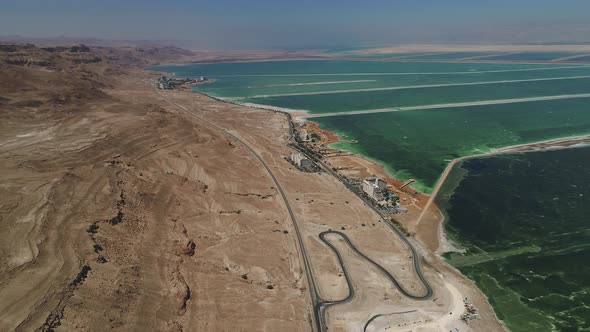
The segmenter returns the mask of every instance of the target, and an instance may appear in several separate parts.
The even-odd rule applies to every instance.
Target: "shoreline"
[[[309,128],[310,124],[313,128],[312,132],[319,133],[326,136],[332,138],[328,141],[321,141],[320,144],[326,145],[329,149],[342,151],[350,154],[350,155],[363,160],[374,165],[385,173],[387,178],[385,179],[388,183],[392,182],[401,186],[406,182],[397,178],[388,171],[387,167],[380,162],[372,159],[370,157],[354,152],[331,147],[332,144],[341,142],[345,142],[348,140],[343,139],[342,140],[343,136],[337,133],[323,128],[316,122],[308,120],[303,121]],[[428,196],[428,194],[420,191],[414,188],[410,184],[403,188],[411,188],[413,192],[408,192],[409,194],[420,195]]]
[[[361,62],[365,61],[372,62],[376,62],[429,63],[457,63],[480,64],[515,64],[548,65],[561,65],[584,66],[590,65],[590,60],[585,61],[543,60],[505,60],[483,59],[420,59],[408,57],[409,58],[392,58],[364,57],[356,55],[347,55],[343,56],[321,53],[316,55],[312,55],[300,57],[277,57],[245,59],[218,59],[210,60],[206,59],[202,60],[187,60],[187,62],[163,62],[150,67],[169,66],[206,65],[213,64],[238,63],[273,62],[296,61],[356,61]],[[411,53],[385,53],[381,55],[412,54]],[[589,53],[580,57],[590,55],[590,50]],[[458,53],[456,52],[444,52],[447,53]]]
[[[438,256],[444,262],[456,273],[462,276],[475,288],[478,289],[487,303],[493,310],[493,314],[498,322],[508,331],[507,325],[498,315],[487,294],[471,279],[465,275],[456,267],[450,264],[442,255],[447,252],[461,252],[460,248],[455,240],[449,238],[445,230],[444,225],[448,218],[444,212],[437,206],[435,201],[442,187],[446,182],[449,175],[454,168],[463,161],[476,158],[487,157],[505,154],[511,154],[531,152],[540,152],[553,150],[570,149],[590,145],[590,134],[584,135],[572,136],[529,143],[520,144],[497,149],[491,152],[457,158],[450,162],[441,176],[437,181],[435,188],[430,195],[417,192],[421,195],[428,197],[427,203],[420,214],[419,218],[414,225],[415,229],[415,238],[434,255]],[[436,214],[436,218],[429,221],[437,223],[438,243],[434,250],[426,243],[420,239],[418,228],[425,217],[429,212]],[[326,144],[330,145],[334,143],[339,142],[340,136],[333,132],[322,128],[317,123],[310,121],[306,121],[307,124],[312,123],[319,131],[335,140]],[[351,152],[355,156],[375,165],[387,172],[384,166],[361,155],[358,155]],[[387,183],[396,182],[401,182],[387,173],[388,177],[386,179]]]
[[[308,130],[312,127],[310,132],[316,132],[320,138],[320,144],[330,145],[342,141],[342,136],[332,131],[322,128],[318,123],[302,118],[294,118],[293,113],[281,108],[268,108],[268,105],[256,105],[261,109],[285,114],[291,122],[297,121],[301,123],[305,123]],[[474,282],[455,267],[449,264],[437,251],[430,248],[427,243],[417,238],[419,235],[414,231],[410,236],[419,242],[423,249],[430,251],[429,255],[433,255],[439,258],[446,267],[448,269],[465,280],[482,298],[489,307],[491,314],[494,318],[502,327],[506,331],[508,331],[506,324],[499,318],[488,297]],[[338,150],[348,152],[355,158],[365,161],[368,165],[380,170],[385,174],[384,178],[388,184],[392,185],[399,192],[403,192],[399,188],[406,183],[397,179],[388,172],[385,166],[380,163],[358,154],[343,150],[331,148],[333,150]],[[444,234],[444,230],[443,226],[444,216],[440,209],[437,206],[436,211],[441,217],[435,221],[438,223],[438,231]],[[425,200],[431,196],[416,190],[410,186],[405,186],[411,190],[408,194],[421,197]],[[395,220],[400,220],[399,215],[396,215]],[[406,227],[407,221],[401,224]]]
[[[372,225],[363,223],[377,217],[373,209],[368,208],[365,203],[357,200],[357,196],[341,184],[337,177],[314,174],[304,174],[292,169],[284,160],[272,157],[268,159],[275,165],[282,165],[292,171],[281,172],[281,177],[291,178],[288,192],[296,198],[292,203],[301,207],[305,205],[308,213],[316,214],[325,213],[320,221],[313,217],[305,222],[311,224],[304,234],[315,237],[319,231],[331,228],[344,228],[354,236],[369,251],[387,260],[391,255],[399,255],[400,259],[407,255],[406,246],[388,237],[389,233],[383,231],[384,227],[394,231],[405,240],[404,234],[397,233],[396,228],[388,223],[376,223]],[[469,280],[438,257],[432,254],[412,239],[408,239],[410,243],[408,247],[417,249],[407,263],[392,263],[404,271],[413,260],[416,271],[420,270],[417,264],[431,267],[432,279],[427,279],[439,289],[447,288],[438,295],[442,302],[440,306],[447,306],[449,310],[428,301],[424,303],[434,310],[427,315],[444,324],[448,321],[440,319],[447,317],[451,309],[455,314],[452,318],[460,325],[458,308],[463,308],[462,296],[468,297],[482,312],[482,319],[472,323],[476,326],[494,326],[493,330],[498,331],[505,330],[486,298]],[[293,150],[287,146],[288,140],[285,136],[290,134],[286,125],[292,126],[290,113],[255,110],[249,107],[240,107],[208,97],[201,93],[194,94],[186,92],[168,92],[180,104],[190,104],[193,98],[203,101],[199,110],[205,110],[215,106],[225,111],[225,115],[221,113],[208,113],[208,121],[221,121],[223,128],[237,133],[248,128],[253,129],[256,135],[247,139],[266,145],[262,149],[275,155],[284,155]],[[283,138],[275,144],[269,144],[266,140],[267,133],[261,132],[257,129],[261,119],[275,119],[277,137]],[[414,289],[418,280],[413,271],[401,272],[404,276],[404,284],[409,283]],[[377,302],[370,301],[356,307],[354,312],[369,314],[369,309],[372,311]],[[331,283],[333,273],[330,269],[318,275],[314,282]],[[378,279],[371,279],[369,286],[360,283],[358,287],[365,288],[371,292],[382,285]],[[300,195],[314,195],[313,186],[319,186],[326,189],[317,196],[307,196],[315,199],[314,204],[305,197],[303,202]],[[396,306],[411,305],[408,299],[400,298],[401,302],[395,301]],[[461,296],[449,294],[448,287],[454,287],[460,291]],[[354,319],[351,318],[344,322],[336,322],[334,326],[345,326]],[[316,259],[325,256],[315,249],[312,253]],[[374,299],[381,299],[382,293],[374,293]],[[254,123],[244,123],[249,117]],[[412,317],[407,317],[408,322],[412,325]],[[321,183],[335,186],[324,187]],[[424,260],[413,258],[423,256]],[[243,117],[235,117],[242,112]],[[350,209],[345,214],[342,209]],[[256,141],[256,136],[262,140]]]
[[[451,161],[437,182],[430,196],[413,189],[415,195],[419,195],[427,198],[426,203],[421,211],[419,218],[413,223],[415,238],[427,249],[434,255],[446,262],[439,250],[445,244],[452,241],[445,238],[444,223],[445,219],[443,214],[434,201],[452,169],[460,162],[468,159],[501,154],[529,152],[530,151],[541,151],[551,149],[559,149],[570,148],[584,144],[590,143],[590,135],[580,135],[578,136],[564,137],[542,141],[520,144],[496,149],[490,152],[458,158]],[[308,113],[304,111],[294,111],[278,107],[274,107],[266,105],[250,104],[244,104],[209,95],[199,91],[193,91],[224,103],[266,110],[286,115],[290,122],[306,123],[309,129],[311,125],[313,131],[320,133],[320,137],[325,138],[320,142],[327,145],[342,141],[342,137],[335,133],[327,129],[323,129],[316,123],[303,118],[298,118],[295,116],[296,112]],[[427,213],[432,209],[437,213],[436,219],[433,219],[429,222],[437,224],[436,230],[438,241],[435,250],[421,239],[421,233],[417,228],[422,224]],[[365,161],[367,169],[380,169],[386,176],[387,182],[391,184],[396,183],[398,186],[393,185],[396,190],[401,182],[392,176],[382,164],[358,154],[350,152],[350,157]],[[491,307],[488,297],[474,284],[472,280],[463,275],[458,269],[446,263],[452,270],[470,283],[472,287],[478,290]],[[492,311],[497,321],[505,327],[504,322],[497,317],[495,310]]]
[[[427,198],[419,216],[415,221],[405,226],[411,226],[418,237],[420,236],[418,228],[429,213],[435,214],[437,219],[438,239],[436,246],[429,246],[429,243],[423,243],[427,248],[432,249],[432,252],[439,255],[449,252],[458,250],[454,242],[448,238],[444,229],[444,225],[446,217],[443,211],[436,205],[435,201],[439,194],[440,190],[445,183],[449,175],[456,165],[466,160],[505,154],[510,154],[556,150],[580,147],[590,144],[590,134],[569,136],[508,146],[495,149],[489,152],[461,157],[451,160],[439,177],[436,182],[430,193],[421,192],[408,184],[404,189],[409,187],[413,192],[403,191],[407,193]],[[377,168],[381,169],[386,176],[385,180],[394,187],[396,191],[400,191],[398,188],[407,182],[396,178],[382,163],[358,153],[347,150],[332,147],[333,144],[344,141],[338,133],[322,128],[318,123],[304,118],[295,118],[296,120],[313,126],[313,132],[321,134],[319,136],[329,137],[329,140],[321,140],[320,143],[333,150],[339,150],[350,154],[355,157],[363,160]],[[276,112],[287,112],[292,116],[296,116],[288,110],[278,108],[272,110]],[[265,105],[257,105],[259,108],[266,109]],[[296,111],[297,113],[306,111]]]
[[[477,307],[489,309],[482,310],[483,318],[483,322],[493,319],[503,330],[506,330],[506,326],[497,316],[487,297],[471,280],[466,277],[455,268],[448,264],[443,258],[432,251],[420,241],[418,241],[419,247],[419,252],[425,255],[425,257],[430,257],[433,261],[426,261],[426,264],[440,273],[446,275],[449,279],[444,282],[452,285],[461,287],[461,293],[478,303]],[[385,172],[384,167],[377,163],[357,155],[350,155],[350,157],[362,160],[367,164],[361,166],[366,166],[368,171],[377,170]],[[311,124],[311,126],[315,126],[318,131],[321,131],[326,138],[334,142],[338,141],[338,136],[332,132],[321,128],[316,124]],[[280,111],[276,110],[266,110],[275,113],[280,113],[285,116],[290,123],[292,119],[290,112]],[[226,104],[243,106],[240,104],[225,101],[222,99],[214,97],[209,98]],[[428,197],[412,189],[414,193],[419,194],[423,197]],[[396,181],[387,174],[385,174],[390,181]],[[206,93],[198,92],[196,93],[208,97]],[[425,199],[420,203],[422,204],[426,201]]]
[[[408,194],[426,198],[426,203],[422,206],[421,213],[415,221],[407,223],[419,234],[416,230],[430,210],[433,203],[436,208],[433,213],[437,214],[438,234],[438,240],[436,246],[429,246],[428,243],[423,243],[435,253],[440,255],[456,249],[452,241],[447,238],[444,231],[445,216],[434,202],[440,190],[452,169],[460,162],[470,159],[503,154],[517,153],[569,148],[573,148],[577,145],[586,143],[590,145],[590,134],[563,137],[534,142],[496,148],[489,152],[461,157],[451,160],[437,180],[430,193],[425,193],[414,188],[411,184],[406,185],[402,190],[398,189],[407,182],[396,178],[383,164],[368,157],[351,151],[331,147],[333,143],[343,142],[342,135],[323,128],[316,122],[307,118],[310,112],[306,110],[298,110],[268,105],[252,103],[241,103],[214,96],[198,91],[193,91],[222,102],[287,114],[293,123],[302,123],[313,126],[313,132],[326,139],[320,140],[320,144],[332,150],[339,150],[373,165],[373,168],[379,169],[387,182],[394,187],[395,191],[402,191]],[[407,192],[405,188],[411,188],[412,192]]]
[[[306,110],[298,110],[268,105],[252,103],[241,103],[214,96],[198,91],[192,91],[222,102],[259,109],[286,114],[292,123],[301,123],[312,127],[312,133],[316,133],[321,138],[319,144],[333,150],[337,150],[347,153],[351,157],[363,160],[367,168],[373,170],[379,170],[381,174],[371,174],[384,177],[387,183],[392,186],[396,193],[404,193],[418,198],[412,203],[420,208],[420,215],[414,220],[404,220],[403,224],[419,238],[424,234],[418,230],[427,214],[431,213],[435,215],[434,220],[429,220],[436,223],[437,235],[437,243],[430,243],[425,239],[419,239],[425,246],[435,254],[441,255],[447,252],[457,251],[457,246],[447,237],[444,229],[445,215],[434,202],[452,169],[460,162],[471,159],[504,154],[519,153],[572,148],[582,144],[590,144],[590,134],[563,137],[534,142],[496,148],[489,152],[461,157],[451,160],[437,180],[430,193],[426,193],[416,189],[411,184],[404,186],[407,182],[397,178],[380,162],[358,153],[342,149],[331,147],[334,143],[345,142],[340,134],[323,128],[316,122],[307,118],[310,112]],[[415,204],[420,202],[425,199],[425,204]],[[406,208],[405,204],[399,204]]]

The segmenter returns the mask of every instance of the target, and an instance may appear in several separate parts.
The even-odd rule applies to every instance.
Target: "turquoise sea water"
[[[462,178],[457,186],[450,181],[437,200],[438,205],[446,210],[448,217],[446,228],[451,237],[458,239],[467,252],[463,254],[451,254],[449,261],[475,282],[489,298],[498,315],[512,331],[582,331],[590,329],[590,198],[590,147],[518,154],[472,159],[456,166],[455,172]]]
[[[416,179],[415,189],[429,193],[450,160],[460,157],[489,152],[493,149],[508,146],[567,136],[590,134],[590,98],[576,99],[497,105],[492,105],[370,114],[328,117],[313,119],[324,128],[346,135],[347,140],[357,140],[356,144],[343,142],[335,144],[337,147],[365,155],[385,165],[393,175],[402,180]]]
[[[454,168],[436,201],[450,218],[447,225],[451,237],[467,249],[466,255],[451,254],[448,261],[474,280],[487,295],[499,316],[515,331],[575,331],[589,329],[589,243],[590,148],[575,149],[471,159]],[[199,85],[195,90],[236,101],[311,110],[314,114],[407,106],[585,93],[590,93],[590,79],[571,77],[590,75],[590,66],[477,63],[402,63],[375,61],[289,61],[157,67],[153,69],[172,72],[179,76],[207,76],[215,79],[214,83]],[[416,179],[415,188],[429,193],[451,159],[489,152],[501,147],[590,133],[590,98],[543,101],[325,117],[314,118],[322,126],[348,138],[336,146],[382,163],[392,175],[402,180]],[[449,84],[545,78],[572,78],[548,81],[512,82],[466,86],[447,86]],[[428,84],[448,84],[441,87],[409,88],[405,90],[328,92],[389,87],[404,87]],[[560,54],[536,55],[537,59],[564,56]]]
[[[154,69],[173,72],[178,76],[207,76],[216,80],[212,83],[197,86],[195,90],[236,101],[307,110],[313,113],[327,113],[464,102],[590,93],[590,66],[537,64],[459,63],[396,63],[372,61],[277,61],[273,62],[229,63],[158,67]],[[313,119],[325,127],[355,140],[358,144],[338,143],[339,147],[359,153],[371,159],[382,162],[391,173],[402,180],[413,178],[417,180],[415,189],[429,192],[450,160],[458,157],[487,152],[505,146],[589,133],[590,98],[512,104],[480,106],[347,116]],[[452,84],[510,81],[526,81],[458,86]],[[354,91],[360,89],[401,88],[405,89],[378,91]],[[424,85],[447,85],[432,87],[419,87]]]
[[[294,96],[269,99],[251,97],[317,92],[331,92],[337,90],[348,90],[393,87],[402,87],[435,84],[454,84],[461,83],[554,78],[590,75],[590,66],[568,65],[491,64],[481,63],[391,63],[364,61],[285,61],[279,62],[234,63],[184,66],[162,66],[155,69],[174,72],[179,76],[205,76],[214,78],[216,82],[198,86],[197,90],[219,97],[230,98],[249,98],[248,101],[256,103],[279,103],[285,107],[305,106],[319,112],[326,111],[325,106],[342,97],[330,95],[317,95],[313,98],[318,101],[312,105],[308,97],[301,98]],[[403,103],[397,100],[398,95],[405,100],[404,103],[420,104],[423,97],[425,103],[435,100],[438,89],[427,91],[419,90],[388,92],[373,92],[365,96],[358,96],[354,98],[381,98],[381,102],[367,105],[365,100],[365,107],[390,107]],[[552,86],[558,92],[559,86],[569,83],[561,81],[536,82],[538,87]],[[445,87],[451,93],[461,93],[462,87]],[[486,86],[472,86],[470,91],[489,90]],[[528,95],[527,91],[514,91],[511,95]],[[511,89],[516,83],[508,83],[503,89]],[[470,99],[470,97],[459,95],[459,99]],[[332,109],[341,106],[332,104]],[[583,87],[576,88],[585,91]]]
[[[480,73],[475,71],[470,71],[470,67],[466,68],[467,72],[463,74],[409,75],[355,75],[321,76],[264,76],[252,77],[234,76],[218,78],[214,83],[199,86],[198,90],[206,93],[229,98],[239,98],[269,95],[318,92],[329,92],[337,90],[347,90],[390,87],[399,87],[434,84],[445,84],[479,82],[489,82],[511,80],[520,80],[565,77],[586,76],[590,75],[590,67],[581,67],[561,69],[552,69],[556,66],[551,66],[549,70]]]
[[[285,108],[310,111],[314,113],[324,113],[379,109],[412,106],[442,104],[477,101],[507,99],[539,97],[550,95],[579,94],[590,93],[590,78],[581,78],[556,81],[533,81],[510,83],[463,86],[443,86],[396,90],[374,91],[350,92],[334,94],[330,93],[321,94],[258,98],[248,98],[244,101],[255,103],[278,106]]]

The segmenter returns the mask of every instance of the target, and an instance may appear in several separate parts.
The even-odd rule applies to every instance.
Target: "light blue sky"
[[[19,35],[33,37],[92,37],[114,39],[140,39],[181,40],[186,45],[207,48],[283,48],[334,47],[388,45],[398,43],[490,43],[590,42],[590,1],[586,0],[327,0],[224,0],[208,1],[168,0],[152,1],[126,0],[36,0],[0,0],[0,35]]]

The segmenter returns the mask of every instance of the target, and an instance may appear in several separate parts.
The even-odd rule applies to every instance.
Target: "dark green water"
[[[590,147],[497,156],[467,160],[453,171],[463,177],[453,192],[454,180],[447,184],[438,200],[438,204],[445,209],[448,216],[446,224],[447,232],[467,249],[466,254],[451,254],[449,261],[475,282],[489,298],[498,315],[514,331],[581,331],[590,329]]]
[[[316,118],[314,120],[324,128],[346,135],[348,139],[358,140],[355,144],[345,142],[337,143],[336,146],[371,158],[386,166],[390,173],[400,180],[415,179],[414,188],[429,193],[450,160],[460,157],[489,152],[495,148],[532,142],[567,136],[590,134],[590,111],[588,107],[590,98],[574,99],[510,104],[423,110]]]

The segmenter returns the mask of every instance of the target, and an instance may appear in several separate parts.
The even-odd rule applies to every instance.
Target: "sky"
[[[590,0],[584,0],[236,0],[194,1],[184,0],[101,0],[0,0],[0,35],[17,35],[27,37],[58,37],[118,39],[131,40],[164,40],[187,47],[208,49],[303,48],[332,48],[362,46],[383,46],[412,43],[579,43],[590,42]]]

